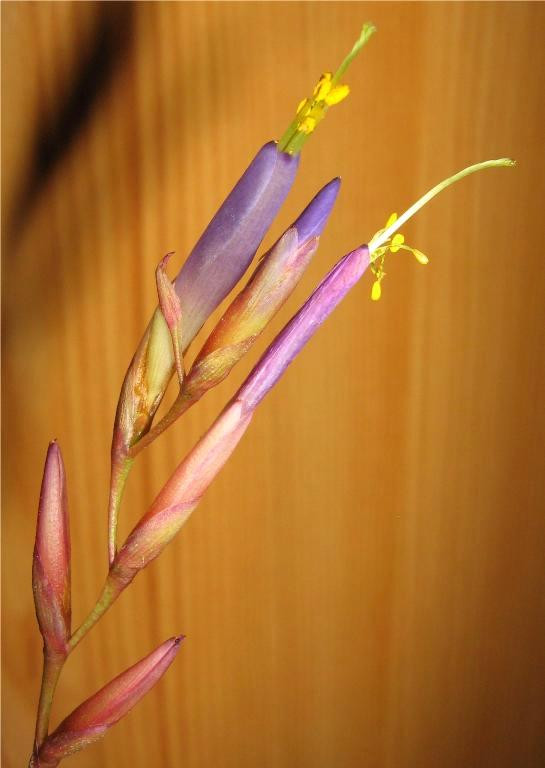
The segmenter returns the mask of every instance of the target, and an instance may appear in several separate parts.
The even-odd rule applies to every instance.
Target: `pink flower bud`
[[[235,401],[227,407],[180,465],[163,488],[146,514],[135,527],[117,554],[111,569],[109,580],[113,588],[119,592],[133,579],[136,574],[157,556],[176,534],[200,500],[205,491],[232,453],[250,423],[252,414],[243,414],[241,404]]]
[[[33,562],[32,580],[36,613],[46,650],[53,653],[65,654],[71,626],[70,569],[70,544],[65,479],[65,472],[60,449],[56,442],[52,442],[48,449],[40,496]]]
[[[153,686],[162,676],[175,658],[183,637],[170,638],[150,654],[114,679],[74,710],[45,741],[38,754],[39,765],[56,765],[58,761],[82,749],[103,736],[108,729],[122,718]]]
[[[236,363],[245,355],[271,319],[281,307],[292,292],[317,248],[319,238],[314,238],[299,246],[296,228],[290,228],[280,239],[271,251],[259,264],[249,282],[233,301],[220,321],[206,341],[186,378],[183,394],[189,403],[198,399],[207,391],[221,382],[230,372]]]

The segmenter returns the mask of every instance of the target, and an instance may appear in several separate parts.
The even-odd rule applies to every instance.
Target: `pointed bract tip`
[[[312,237],[319,236],[322,232],[327,222],[337,198],[340,189],[341,181],[339,177],[335,177],[320,189],[298,218],[293,224],[297,231],[300,243],[304,242]]]
[[[55,440],[48,445],[39,502],[32,572],[32,582],[37,619],[46,648],[64,654],[70,631],[70,541],[64,465],[60,448]]]
[[[40,750],[39,757],[45,761],[54,762],[84,748],[104,735],[106,731],[128,713],[162,677],[167,670],[177,654],[182,636],[176,636],[166,641],[144,658],[112,680],[73,711],[46,740]]]

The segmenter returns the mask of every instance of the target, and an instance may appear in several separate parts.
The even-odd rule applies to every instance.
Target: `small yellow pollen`
[[[389,228],[396,220],[397,220],[398,216],[395,212],[391,214],[386,223],[385,229]]]
[[[373,301],[377,301],[380,299],[381,295],[381,285],[379,280],[378,279],[373,283],[371,293],[371,298]]]
[[[299,104],[296,111],[296,114],[299,115],[303,109],[307,101],[307,99],[302,99]]]
[[[313,117],[307,116],[299,124],[297,128],[298,132],[305,133],[303,134],[308,134],[312,133],[316,125],[316,121]]]
[[[428,264],[429,260],[427,256],[425,254],[418,250],[413,248],[414,249],[411,249],[413,254],[417,260],[420,264],[424,265]]]
[[[393,237],[391,241],[390,250],[391,253],[395,253],[399,251],[399,246],[403,244],[405,239],[401,233],[396,233]]]
[[[332,74],[329,72],[325,72],[320,78],[314,89],[313,94],[315,101],[323,101],[331,89],[331,84]]]
[[[348,85],[340,85],[333,88],[325,97],[325,103],[329,106],[331,106],[339,103],[346,98],[349,94],[350,90]]]

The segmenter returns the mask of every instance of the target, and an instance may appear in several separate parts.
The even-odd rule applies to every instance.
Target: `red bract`
[[[122,718],[147,693],[166,671],[178,652],[182,636],[169,639],[150,654],[114,679],[74,710],[45,741],[39,752],[37,766],[54,766],[63,758],[82,749],[103,736],[108,729]]]
[[[65,476],[64,466],[60,449],[56,442],[52,442],[49,446],[46,459],[39,504],[32,574],[33,590],[36,613],[45,648],[48,653],[64,655],[70,634],[71,616],[70,575],[70,545]]]

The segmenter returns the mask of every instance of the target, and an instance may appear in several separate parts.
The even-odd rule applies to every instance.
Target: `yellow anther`
[[[387,221],[385,227],[385,229],[389,228],[397,219],[398,217],[397,213],[393,212],[390,216]]]
[[[400,233],[396,233],[393,237],[391,241],[390,250],[391,253],[395,253],[399,251],[399,247],[404,243],[405,237]]]
[[[312,133],[316,125],[316,121],[313,117],[307,116],[301,121],[297,127],[298,132],[306,134]]]
[[[278,142],[278,151],[290,154],[298,154],[306,141],[308,136],[322,120],[330,107],[344,100],[349,93],[349,87],[339,83],[350,64],[375,31],[375,27],[370,23],[365,23],[362,28],[359,36],[355,43],[334,74],[330,72],[326,72],[321,75],[310,96],[299,103],[296,115]]]
[[[370,268],[376,278],[372,286],[371,299],[376,300],[381,296],[380,283],[385,276],[384,267],[385,256],[389,252],[394,253],[400,249],[412,253],[418,262],[422,265],[428,264],[428,257],[420,251],[405,244],[403,237],[398,231],[401,226],[440,192],[459,180],[475,172],[486,168],[499,167],[512,167],[517,164],[511,158],[501,158],[496,160],[485,161],[468,167],[449,177],[433,187],[404,212],[399,219],[395,213],[391,214],[384,229],[378,231],[371,239],[368,244],[371,264]]]
[[[412,252],[415,257],[420,264],[424,265],[428,264],[429,260],[427,256],[419,250],[412,248]]]
[[[326,95],[324,100],[327,105],[331,106],[339,103],[347,97],[350,91],[349,86],[347,85],[339,85],[330,90]]]
[[[331,84],[332,74],[329,72],[325,72],[327,73],[322,74],[318,82],[315,87],[313,92],[314,100],[319,102],[324,100],[327,95],[331,89]]]
[[[371,298],[373,301],[377,301],[380,299],[381,295],[381,287],[380,280],[376,279],[378,280],[375,280],[372,286],[371,293]]]

